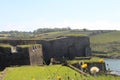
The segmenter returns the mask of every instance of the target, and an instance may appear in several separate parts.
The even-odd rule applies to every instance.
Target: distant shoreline
[[[103,58],[114,59],[120,59],[120,56],[114,55],[112,56],[95,56],[98,57]]]
[[[120,59],[120,56],[113,55],[115,56],[106,56],[103,58],[115,59]]]

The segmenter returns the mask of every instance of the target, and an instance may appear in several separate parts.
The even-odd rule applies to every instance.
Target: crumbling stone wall
[[[19,47],[15,48],[17,49],[17,52],[16,53],[12,53],[10,46],[9,48],[1,47],[0,48],[0,69],[2,69],[8,66],[11,66],[20,65],[18,66],[23,65],[43,65],[43,60],[42,56],[43,58],[42,53],[42,46],[41,45],[39,46],[35,46],[27,47],[21,48],[23,47]]]
[[[42,59],[45,60],[46,63],[50,63],[50,59],[53,58],[60,60],[61,60],[63,56],[64,57],[68,59],[74,59],[74,57],[79,57],[90,56],[91,54],[90,46],[89,37],[85,36],[68,36],[70,37],[65,37],[57,39],[47,40],[0,40],[0,43],[6,43],[10,44],[14,46],[22,44],[39,44],[43,45],[39,48],[35,50],[35,51],[34,53],[32,48],[26,49],[20,49],[19,47],[18,52],[18,53],[13,55],[13,54],[10,53],[11,57],[12,57],[13,63],[15,63],[14,60],[18,60],[18,61],[20,60],[21,62],[18,63],[23,64],[33,64],[32,65],[36,64],[40,64],[42,63]],[[23,63],[21,59],[25,58],[26,57],[26,61],[25,59]],[[1,49],[0,49],[1,52],[3,50]],[[20,53],[19,50],[22,50]],[[30,62],[28,61],[27,60],[31,60]],[[42,55],[43,53],[43,57],[41,57]],[[4,49],[3,52],[4,54]],[[19,57],[16,56],[21,56]],[[23,58],[21,58],[22,56]],[[38,62],[39,61],[41,62]],[[33,63],[30,63],[31,62]]]
[[[29,48],[29,52],[30,60],[30,65],[37,65],[35,64],[39,65],[43,65],[43,56],[42,49],[42,45],[38,45],[40,46],[34,46]]]

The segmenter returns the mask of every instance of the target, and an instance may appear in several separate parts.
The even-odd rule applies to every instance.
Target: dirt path
[[[6,67],[0,74],[0,80],[4,80],[4,78],[8,70]]]

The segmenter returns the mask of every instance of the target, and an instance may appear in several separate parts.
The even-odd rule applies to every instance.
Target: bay
[[[106,67],[107,71],[109,69],[112,71],[111,74],[115,74],[120,76],[120,59],[109,59],[105,58]]]

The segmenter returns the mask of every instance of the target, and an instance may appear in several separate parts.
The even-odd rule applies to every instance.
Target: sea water
[[[120,76],[120,59],[107,59],[105,58],[106,67],[107,71],[109,68],[112,72],[110,73],[115,74]]]

